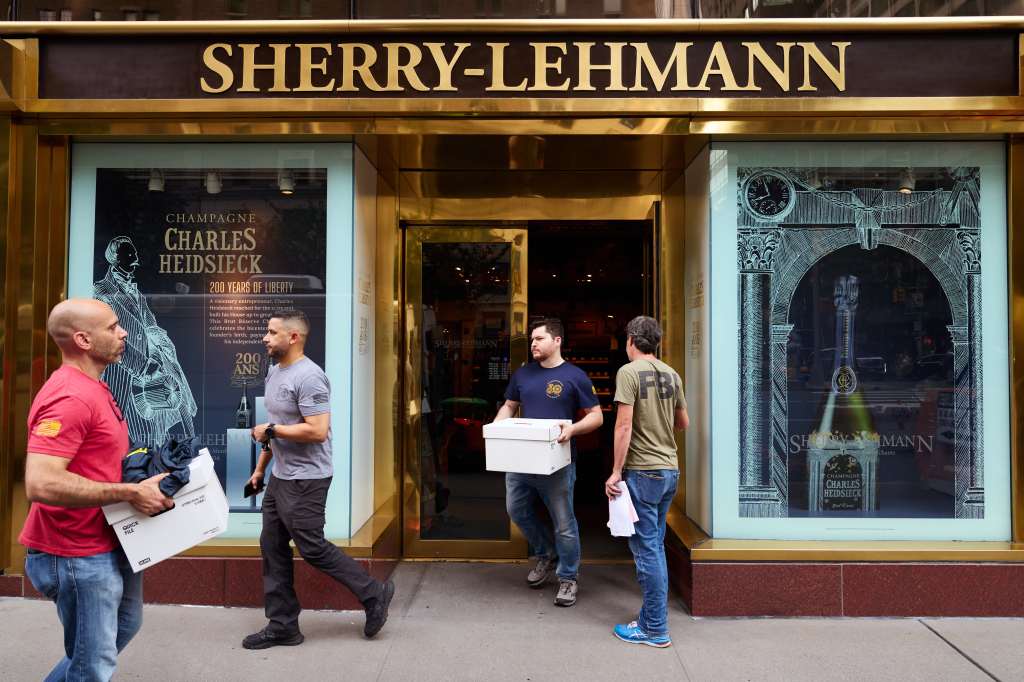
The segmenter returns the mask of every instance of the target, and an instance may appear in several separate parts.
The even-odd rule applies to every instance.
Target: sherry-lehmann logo
[[[614,97],[657,96],[707,96],[723,93],[761,92],[829,95],[846,91],[848,41],[816,42],[790,41],[580,41],[501,42],[497,41],[350,42],[332,43],[249,42],[208,44],[203,52],[199,87],[207,94],[261,93],[265,94],[304,93],[363,95],[381,93],[433,93],[454,96],[461,92],[513,97],[517,93],[579,93]]]

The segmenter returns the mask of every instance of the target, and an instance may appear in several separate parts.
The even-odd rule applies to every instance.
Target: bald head
[[[114,313],[110,306],[98,299],[67,299],[59,303],[52,309],[47,322],[47,331],[61,350],[65,352],[74,352],[79,347],[75,345],[74,336],[77,332],[84,332],[91,333],[104,326]]]

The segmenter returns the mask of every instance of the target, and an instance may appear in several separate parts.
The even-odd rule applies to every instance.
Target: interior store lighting
[[[221,192],[222,186],[221,180],[218,173],[212,171],[207,173],[205,183],[207,192],[210,194],[218,194]]]
[[[290,195],[294,193],[295,185],[294,177],[292,171],[286,169],[279,172],[278,181],[279,190],[284,195]]]
[[[161,170],[153,168],[151,171],[148,183],[148,190],[151,192],[163,192],[165,188],[165,179]]]
[[[914,191],[916,183],[916,179],[912,169],[908,167],[901,172],[900,179],[900,183],[898,189],[899,192],[905,194],[909,194]]]

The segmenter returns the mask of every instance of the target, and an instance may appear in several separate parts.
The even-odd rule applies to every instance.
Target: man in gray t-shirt
[[[286,311],[272,315],[264,339],[269,356],[278,362],[268,373],[265,389],[265,402],[270,422],[253,427],[253,438],[264,446],[248,485],[260,490],[268,464],[274,459],[273,469],[262,504],[263,527],[260,538],[267,626],[243,639],[244,649],[263,649],[280,645],[295,646],[304,641],[297,622],[301,608],[293,585],[293,557],[289,542],[293,541],[301,556],[311,565],[348,587],[361,602],[366,612],[364,635],[372,638],[383,627],[394,592],[394,583],[377,581],[324,536],[326,500],[333,474],[330,421],[330,385],[323,370],[303,354],[310,327],[306,316],[298,311]]]
[[[330,388],[328,379],[323,370],[307,357],[303,357],[286,367],[279,364],[271,366],[266,379],[264,400],[270,422],[275,424],[275,435],[279,426],[302,423],[306,417],[329,415],[330,407]],[[328,422],[326,440],[319,442],[298,442],[284,438],[275,438],[273,444],[273,477],[289,480],[326,478],[334,475],[331,453],[331,434]]]

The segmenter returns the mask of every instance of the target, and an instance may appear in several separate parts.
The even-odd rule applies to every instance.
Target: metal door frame
[[[406,225],[403,231],[403,316],[402,327],[405,331],[403,347],[405,380],[403,384],[403,453],[401,486],[403,525],[403,556],[409,558],[459,558],[492,559],[527,558],[527,542],[518,527],[509,520],[509,540],[458,539],[426,540],[419,537],[421,509],[419,459],[422,339],[422,247],[424,243],[510,243],[512,247],[510,273],[510,367],[517,367],[526,360],[527,290],[527,233],[526,228],[446,225]]]

